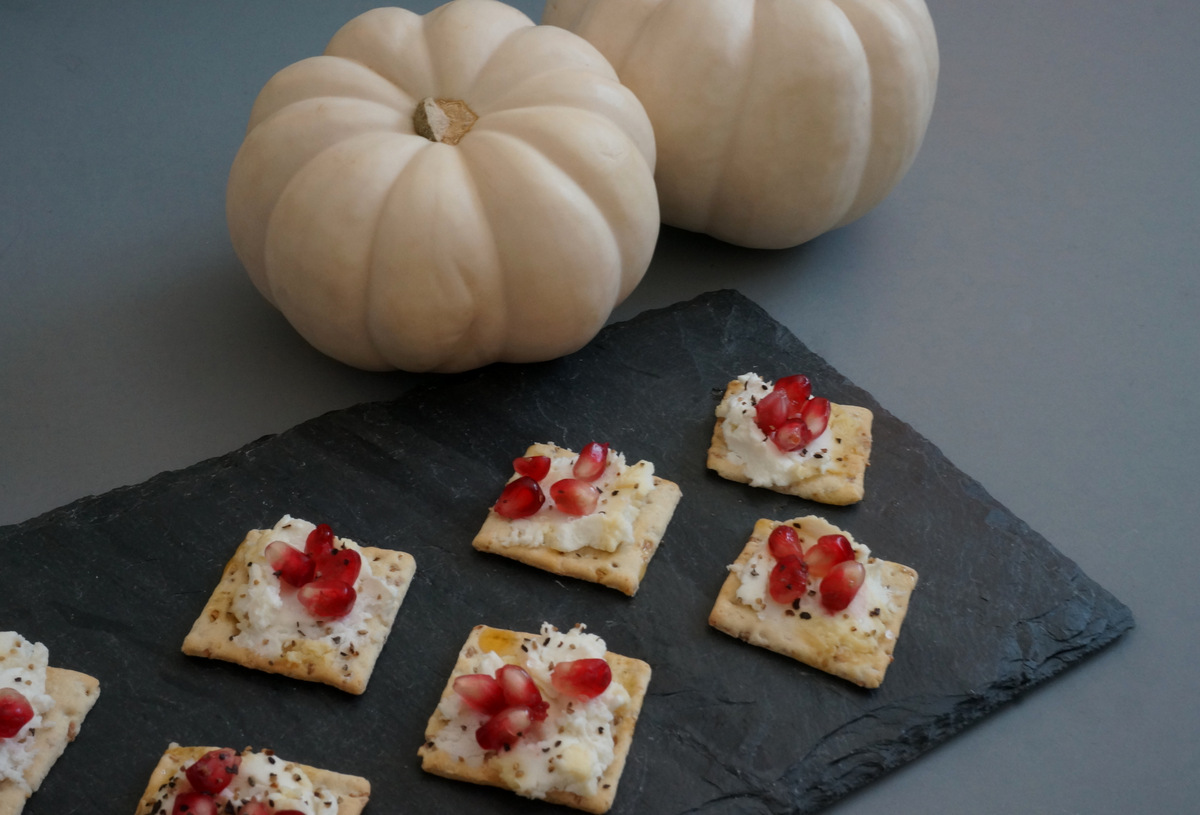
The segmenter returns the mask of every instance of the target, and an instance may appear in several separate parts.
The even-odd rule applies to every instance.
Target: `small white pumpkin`
[[[653,173],[656,147],[645,110],[592,45],[560,28],[536,25],[520,11],[494,0],[455,0],[423,16],[398,8],[378,8],[353,19],[334,35],[325,53],[282,69],[264,86],[251,112],[247,135],[232,165],[227,191],[227,217],[233,245],[257,287],[310,343],[332,357],[365,369],[460,371],[497,361],[524,362],[555,358],[584,346],[643,276],[652,255],[660,223]]]
[[[924,0],[548,0],[541,22],[566,27],[595,44],[646,107],[655,128],[658,154],[657,180],[664,222],[742,245],[763,248],[791,247],[856,219],[880,202],[909,169],[921,144],[932,112],[939,67],[935,32]]]

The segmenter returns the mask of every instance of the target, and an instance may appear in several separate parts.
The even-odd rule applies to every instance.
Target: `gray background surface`
[[[1194,811],[1200,793],[1195,606],[1200,397],[1200,223],[1196,211],[1200,180],[1200,7],[1191,2],[928,2],[939,34],[942,68],[938,99],[924,147],[909,175],[880,207],[856,223],[790,251],[751,251],[666,228],[645,281],[613,317],[618,319],[718,288],[737,288],[760,304],[852,380],[942,448],[948,457],[1132,608],[1139,626],[1115,646],[831,810],[835,812],[1109,813]],[[258,88],[280,67],[318,52],[342,22],[376,4],[317,0],[93,3],[7,0],[0,7],[0,523],[16,523],[76,499],[215,456],[334,408],[401,394],[416,377],[355,372],[312,351],[254,291],[229,246],[223,211],[226,175]],[[537,18],[542,2],[513,2]]]

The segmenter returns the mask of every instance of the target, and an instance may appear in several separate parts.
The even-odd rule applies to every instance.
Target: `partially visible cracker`
[[[284,762],[297,766],[310,778],[316,788],[327,790],[336,796],[337,810],[329,815],[361,815],[370,797],[371,787],[367,779],[357,776],[338,773],[293,762]],[[172,743],[164,753],[155,768],[135,811],[136,815],[162,815],[155,807],[159,792],[167,784],[180,775],[184,766],[217,748],[196,746],[186,747]]]
[[[504,556],[555,574],[601,584],[617,590],[629,596],[636,594],[650,562],[660,544],[681,496],[681,490],[676,483],[655,476],[653,489],[641,509],[633,526],[633,539],[623,542],[612,552],[587,546],[571,552],[562,552],[547,546],[532,546],[504,543],[510,534],[511,521],[490,510],[487,518],[473,541],[474,549]],[[574,454],[553,445],[533,444],[526,451],[527,456],[554,454]]]
[[[312,648],[303,640],[279,658],[268,657],[234,642],[239,630],[237,619],[232,609],[234,599],[248,582],[247,554],[255,544],[272,535],[272,530],[251,530],[226,566],[222,578],[184,641],[182,649],[185,654],[237,663],[245,667],[301,680],[324,683],[353,694],[363,694],[415,572],[415,559],[410,555],[401,551],[361,546],[363,561],[370,564],[371,571],[397,590],[397,596],[384,615],[367,621],[368,641],[364,647],[334,651]],[[288,659],[286,654],[292,654],[296,659]]]
[[[847,505],[861,501],[864,495],[864,481],[872,444],[871,429],[874,415],[868,408],[831,403],[830,424],[833,443],[820,459],[807,461],[800,477],[786,484],[755,484],[771,490],[830,505]],[[717,417],[707,457],[707,467],[727,479],[752,485],[753,481],[744,462],[729,450],[723,431],[725,418]],[[741,392],[745,389],[741,381],[734,380],[728,383],[722,402]]]
[[[785,609],[782,615],[766,615],[743,603],[737,596],[741,581],[734,570],[727,576],[709,618],[711,626],[747,642],[793,658],[803,663],[867,688],[879,687],[893,658],[893,653],[917,578],[917,573],[910,567],[868,556],[864,562],[868,578],[861,591],[874,581],[880,591],[861,597],[873,601],[864,605],[865,616],[854,616],[855,603],[844,612],[830,614],[821,607],[814,587],[799,609]],[[795,526],[806,549],[822,535],[843,534],[859,549],[850,535],[815,515],[782,522]],[[758,553],[766,550],[766,543],[773,529],[782,523],[761,518],[755,525],[752,535],[731,569],[743,567]],[[774,603],[768,596],[765,603]]]
[[[608,651],[604,657],[612,671],[613,681],[620,683],[629,694],[629,702],[615,713],[613,725],[614,757],[602,774],[597,794],[586,797],[560,790],[551,790],[544,800],[599,815],[608,811],[612,806],[632,742],[634,731],[650,681],[651,669],[647,662]],[[437,735],[450,721],[436,709],[428,723],[425,733],[425,742],[418,751],[424,771],[446,778],[509,789],[497,771],[487,760],[476,767],[438,748],[434,741]],[[453,683],[456,678],[471,671],[471,659],[481,652],[494,651],[508,663],[521,663],[522,647],[538,639],[538,635],[479,625],[472,629],[442,693],[443,701],[454,694]]]
[[[97,679],[86,674],[66,669],[48,667],[46,671],[46,693],[54,699],[55,706],[43,715],[42,724],[34,736],[35,756],[25,775],[25,781],[34,793],[38,790],[52,767],[78,733],[84,719],[99,697],[99,683]],[[25,792],[13,781],[0,781],[0,815],[19,815],[28,797]]]

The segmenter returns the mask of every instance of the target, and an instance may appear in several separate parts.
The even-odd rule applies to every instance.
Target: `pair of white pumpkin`
[[[939,65],[933,27],[923,0],[548,0],[541,27],[498,0],[454,0],[423,16],[397,8],[378,8],[348,22],[320,55],[284,68],[262,88],[230,175],[226,208],[233,245],[255,284],[311,344],[333,357],[360,368],[459,371],[498,361],[521,362],[551,359],[578,349],[593,337],[648,269],[661,221],[746,246],[790,247],[857,218],[879,202],[907,171],[919,147],[931,112]]]

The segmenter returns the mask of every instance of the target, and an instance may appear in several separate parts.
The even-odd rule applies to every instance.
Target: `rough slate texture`
[[[461,642],[476,623],[534,631],[544,619],[564,627],[583,620],[616,651],[650,661],[655,673],[613,813],[809,813],[921,754],[1026,690],[1109,643],[1134,624],[1129,610],[943,457],[939,450],[845,379],[754,304],[734,292],[718,292],[608,328],[586,349],[564,360],[529,366],[496,366],[456,377],[434,377],[398,400],[333,412],[224,456],[0,529],[0,624],[48,644],[53,663],[99,676],[103,693],[79,737],[26,808],[27,815],[81,811],[130,812],[166,743],[270,746],[286,758],[366,776],[374,784],[370,813],[485,811],[503,813],[564,811],[505,793],[422,774],[415,752]],[[284,513],[332,524],[338,533],[368,545],[405,549],[417,558],[418,574],[364,697],[180,654],[179,645],[246,529],[270,526]],[[886,558],[914,566],[921,575],[888,677],[878,691],[864,690],[708,628],[706,614],[757,517],[786,518],[821,513]],[[647,458],[684,489],[682,502],[637,597],[547,574],[469,546],[516,457],[530,441],[553,441],[574,447],[603,439],[632,458]],[[703,466],[715,407],[726,381],[752,369],[768,377],[807,372],[818,394],[875,410],[875,442],[864,503],[832,509],[723,480]]]

